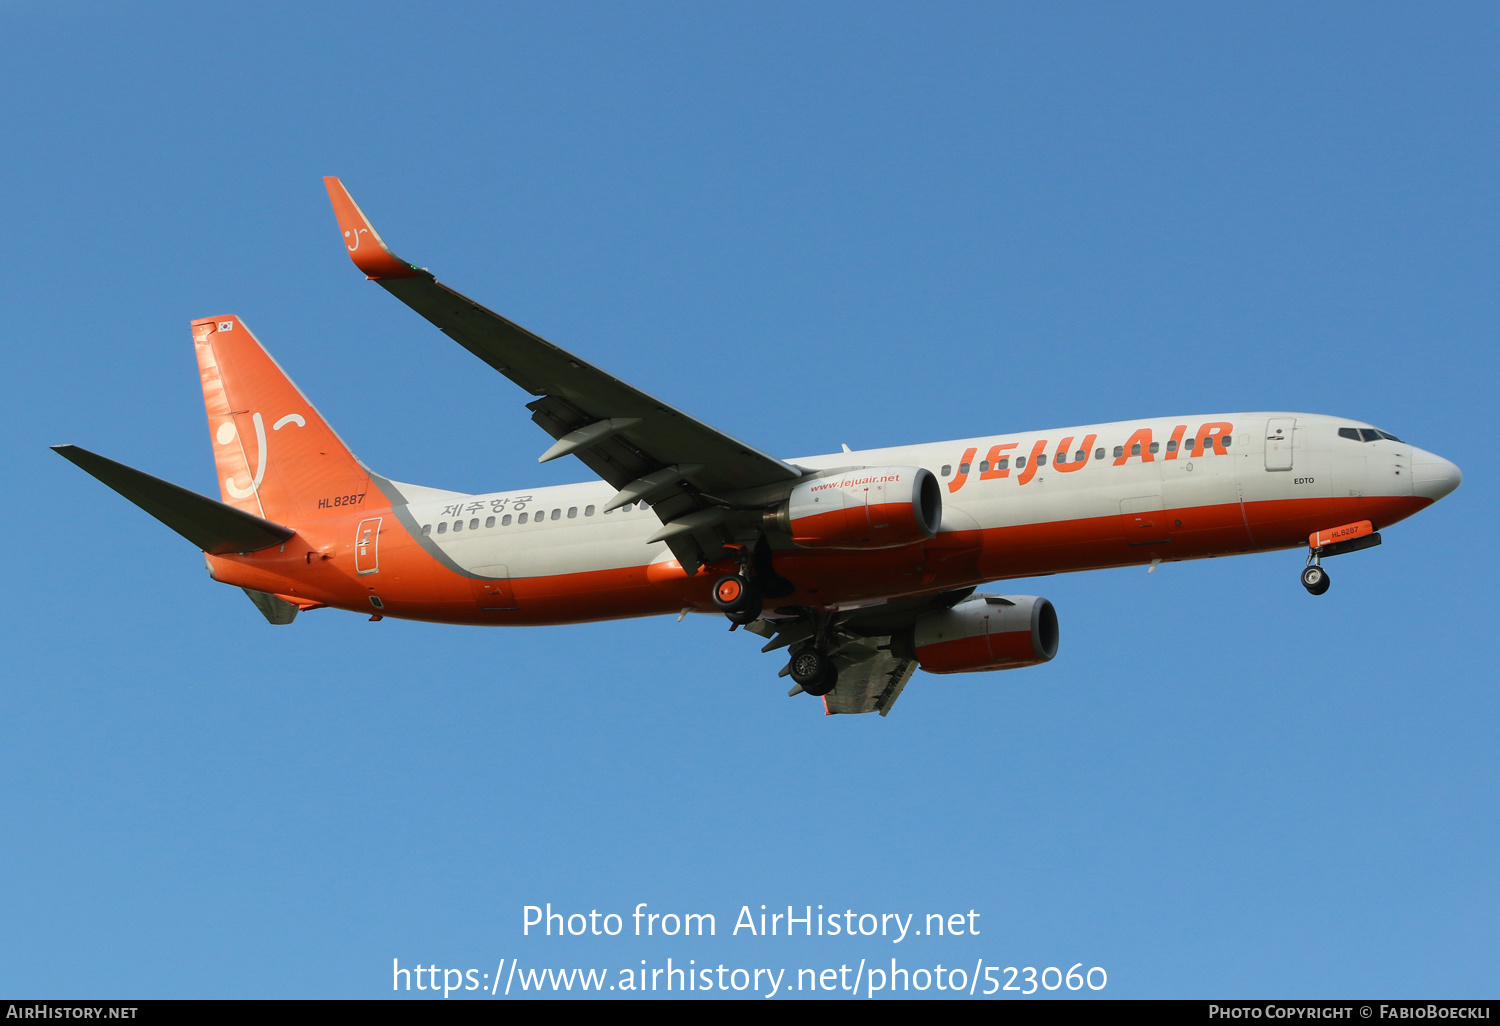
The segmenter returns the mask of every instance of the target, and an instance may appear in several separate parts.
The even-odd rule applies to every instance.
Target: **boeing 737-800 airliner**
[[[719,614],[787,651],[791,693],[818,696],[828,713],[888,712],[917,668],[943,673],[1012,669],[1049,661],[1058,649],[1058,620],[1047,599],[975,592],[985,582],[1063,572],[1306,547],[1302,584],[1316,596],[1330,586],[1323,558],[1380,544],[1380,531],[1450,493],[1462,479],[1454,464],[1363,422],[1303,412],[1218,413],[1098,424],[782,460],[753,448],[638,390],[439,283],[430,273],[395,257],[336,178],[326,185],[348,254],[362,272],[529,394],[533,421],[555,440],[539,460],[576,457],[599,479],[582,484],[467,494],[389,481],[361,464],[236,316],[191,322],[222,499],[218,502],[71,445],[56,450],[203,549],[213,579],[242,588],[273,625],[320,607],[447,623],[491,625],[556,624],[693,611]]]

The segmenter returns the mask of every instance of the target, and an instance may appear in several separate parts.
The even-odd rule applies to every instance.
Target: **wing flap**
[[[918,666],[914,659],[895,657],[887,650],[876,650],[859,645],[856,651],[835,655],[833,659],[838,668],[838,681],[833,691],[823,697],[826,714],[854,714],[878,711],[882,716],[887,715]]]
[[[294,530],[259,517],[73,445],[58,445],[52,449],[206,552],[217,554],[257,551],[283,543],[295,535]]]

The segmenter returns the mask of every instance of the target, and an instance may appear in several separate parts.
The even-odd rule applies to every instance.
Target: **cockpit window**
[[[1399,438],[1387,432],[1368,428],[1343,427],[1338,429],[1339,437],[1357,441],[1370,442],[1380,439],[1388,440],[1403,444]]]

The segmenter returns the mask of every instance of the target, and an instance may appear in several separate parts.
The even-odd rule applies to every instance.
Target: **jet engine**
[[[941,490],[935,475],[923,468],[898,466],[857,469],[804,481],[767,516],[769,526],[790,534],[794,545],[806,548],[856,549],[895,548],[935,538],[942,514]]]
[[[1057,654],[1060,629],[1054,607],[1047,599],[1033,596],[1002,596],[977,593],[950,608],[923,614],[908,631],[892,637],[892,654],[917,659],[921,669],[937,674],[1011,669],[1048,662]]]

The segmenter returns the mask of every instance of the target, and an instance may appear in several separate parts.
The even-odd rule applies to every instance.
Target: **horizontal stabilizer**
[[[201,549],[212,554],[258,551],[284,542],[295,535],[295,531],[72,445],[52,446],[58,453],[132,502]]]

